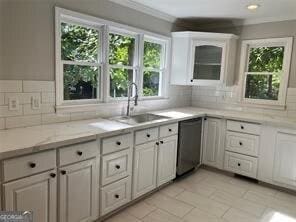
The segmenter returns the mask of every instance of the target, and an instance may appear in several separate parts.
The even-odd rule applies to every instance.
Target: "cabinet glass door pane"
[[[220,80],[221,69],[222,53],[223,49],[224,48],[215,46],[208,45],[204,45],[195,47],[194,64],[194,66],[193,79],[206,80]]]

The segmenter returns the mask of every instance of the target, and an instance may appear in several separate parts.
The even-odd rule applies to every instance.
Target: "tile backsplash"
[[[192,87],[192,106],[205,108],[220,109],[240,111],[257,113],[274,115],[293,118],[296,118],[296,88],[288,88],[287,97],[286,109],[282,110],[277,110],[273,109],[253,107],[241,104],[240,101],[240,89],[237,85],[232,87],[223,88],[207,87]]]
[[[5,129],[38,125],[87,119],[101,117],[109,117],[123,114],[126,107],[126,102],[106,103],[97,106],[95,110],[83,112],[73,112],[61,114],[55,112],[55,81],[36,81],[14,80],[0,80],[0,129]],[[139,105],[134,109],[136,113],[174,107],[191,106],[191,101],[192,91],[191,87],[185,86],[169,86],[169,99],[153,100],[143,100],[139,101]],[[17,98],[19,105],[18,110],[9,110],[9,100],[12,98]],[[40,108],[37,109],[32,107],[32,97],[39,99],[40,103]]]

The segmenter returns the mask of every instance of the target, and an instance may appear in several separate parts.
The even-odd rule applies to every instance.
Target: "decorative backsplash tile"
[[[38,125],[71,121],[88,119],[100,117],[107,117],[125,114],[126,102],[116,103],[106,103],[99,105],[94,110],[86,110],[79,112],[60,114],[55,113],[55,81],[39,81],[5,80],[0,80],[0,129],[5,129]],[[136,107],[135,112],[143,112],[174,107],[189,106],[191,105],[191,101],[192,91],[191,87],[181,86],[171,86],[169,89],[170,98],[161,100],[150,100],[140,101],[138,106]],[[9,98],[17,98],[19,105],[19,110],[9,110]],[[40,99],[41,105],[39,109],[32,109],[32,97]]]

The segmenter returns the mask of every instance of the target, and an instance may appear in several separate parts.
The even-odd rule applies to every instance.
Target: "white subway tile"
[[[0,105],[4,105],[5,100],[4,97],[5,94],[4,93],[0,93]]]
[[[70,121],[70,114],[58,114],[55,113],[51,114],[42,114],[42,124],[44,124],[57,123]]]
[[[23,81],[23,92],[54,92],[55,90],[54,81]]]
[[[296,103],[296,95],[288,95],[287,98],[287,103]]]
[[[22,92],[22,81],[20,80],[0,80],[0,92]]]
[[[10,117],[6,118],[6,128],[12,128],[23,127],[39,125],[41,124],[41,115],[30,115],[32,116],[28,116]]]
[[[296,95],[296,88],[288,88],[287,92],[288,96],[291,95]]]
[[[22,104],[31,104],[31,101],[32,97],[39,97],[37,96],[41,97],[40,94],[41,93],[5,93],[5,104],[7,105],[9,102],[9,98],[12,97],[17,97],[19,99],[19,103]]]
[[[55,93],[53,92],[42,92],[41,95],[41,102],[44,103],[55,103]]]
[[[34,115],[41,114],[41,108],[39,109],[32,109],[32,105],[30,104],[24,104],[24,115]]]
[[[95,112],[83,112],[81,113],[72,113],[70,114],[71,120],[72,121],[82,120],[89,119],[93,119],[98,117],[98,114]]]
[[[289,118],[293,118],[296,119],[296,111],[287,111],[287,115]]]
[[[8,106],[0,106],[0,117],[4,117],[19,116],[23,115],[23,109],[22,105],[20,105],[19,110],[17,110],[13,111],[9,110]]]
[[[5,119],[4,118],[0,118],[0,130],[5,128]]]
[[[48,103],[46,104],[41,104],[41,113],[44,114],[55,113],[55,105],[53,104]]]

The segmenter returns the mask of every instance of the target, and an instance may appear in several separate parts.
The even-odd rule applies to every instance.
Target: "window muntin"
[[[135,59],[136,51],[136,41],[135,37],[127,35],[109,32],[109,70],[110,82],[109,93],[110,97],[115,98],[121,98],[127,97],[128,90],[127,88],[128,82],[134,82],[136,77],[135,75],[136,71],[136,57]]]
[[[100,85],[99,83],[101,67],[99,63],[100,57],[100,31],[97,29],[81,25],[73,24],[66,22],[61,22],[61,66],[63,77],[63,101],[88,100],[97,100],[100,96]]]
[[[161,43],[156,41],[152,41],[148,39],[145,39],[144,43],[143,64],[143,87],[142,85],[143,90],[142,95],[147,97],[150,96],[161,96],[161,88],[162,78],[164,70],[164,49],[164,44]]]
[[[249,40],[243,41],[242,45],[243,49],[242,53],[246,56],[242,56],[243,68],[244,79],[243,86],[243,98],[244,102],[266,105],[285,105],[286,93],[288,81],[291,54],[292,42],[292,38],[280,38],[276,39],[271,39]]]

